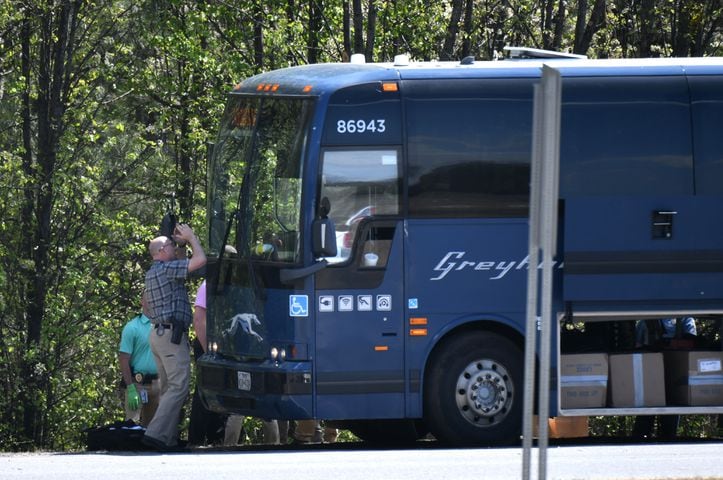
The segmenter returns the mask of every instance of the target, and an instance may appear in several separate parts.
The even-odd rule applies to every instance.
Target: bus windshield
[[[267,98],[247,96],[232,96],[224,114],[219,135],[209,167],[209,175],[210,255],[217,255],[224,250],[242,258],[252,258],[259,261],[295,263],[300,261],[299,231],[301,218],[302,164],[313,100],[283,97]]]

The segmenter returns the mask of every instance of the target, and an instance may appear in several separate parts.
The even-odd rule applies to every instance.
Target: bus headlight
[[[219,347],[217,342],[210,342],[209,347],[209,351],[214,354],[218,352]]]
[[[284,361],[286,357],[286,350],[283,348],[278,348],[274,346],[270,350],[270,358],[275,361]]]

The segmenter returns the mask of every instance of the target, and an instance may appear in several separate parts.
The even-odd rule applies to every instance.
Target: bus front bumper
[[[208,409],[218,412],[239,414],[267,419],[298,419],[313,418],[312,403],[312,378],[310,362],[288,362],[276,363],[269,360],[260,363],[240,362],[215,355],[206,354],[198,359],[198,388],[202,401]]]

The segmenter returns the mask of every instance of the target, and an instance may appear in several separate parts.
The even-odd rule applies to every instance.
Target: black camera
[[[177,217],[171,212],[167,212],[164,216],[161,222],[160,227],[160,234],[169,238],[173,239],[174,230],[176,226],[177,222]]]

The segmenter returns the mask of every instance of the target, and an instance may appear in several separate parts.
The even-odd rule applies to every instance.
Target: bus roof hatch
[[[587,55],[583,55],[547,50],[525,47],[518,47],[506,46],[502,48],[509,53],[510,59],[541,59],[545,58],[550,59],[556,58],[579,59],[586,59]]]

